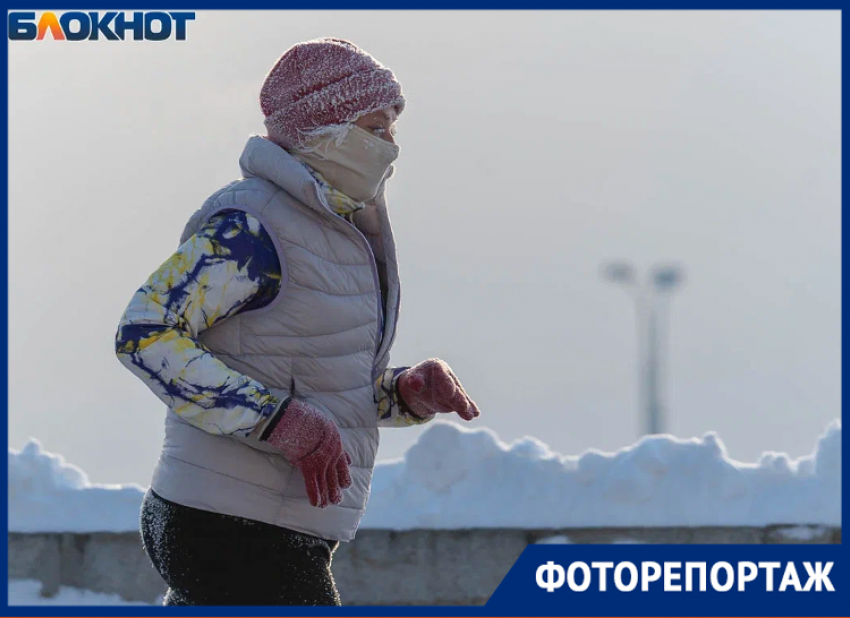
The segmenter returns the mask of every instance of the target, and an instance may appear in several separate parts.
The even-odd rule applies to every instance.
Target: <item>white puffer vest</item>
[[[199,340],[227,365],[257,380],[281,398],[291,396],[306,401],[325,413],[339,428],[345,448],[352,458],[352,487],[344,491],[343,503],[322,509],[309,505],[303,476],[272,448],[252,437],[215,436],[187,424],[169,409],[162,452],[152,480],[152,489],[165,498],[187,506],[262,521],[332,540],[351,541],[366,507],[379,440],[374,380],[387,366],[396,330],[400,295],[395,246],[384,199],[378,199],[355,217],[356,226],[333,213],[327,206],[312,175],[286,151],[261,136],[251,136],[239,161],[244,177],[214,193],[190,219],[180,241],[190,238],[214,213],[235,208],[256,216],[276,245],[283,276],[279,294],[268,306],[231,317],[200,334]]]

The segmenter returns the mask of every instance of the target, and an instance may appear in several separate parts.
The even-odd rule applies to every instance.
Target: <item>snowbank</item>
[[[590,450],[579,456],[563,456],[552,451],[542,441],[528,437],[507,445],[488,429],[467,429],[448,422],[434,422],[402,459],[377,465],[372,494],[363,527],[388,529],[496,527],[553,528],[596,526],[761,526],[780,523],[840,526],[841,422],[837,419],[826,428],[812,455],[793,460],[781,453],[765,452],[755,465],[732,461],[715,433],[685,440],[667,436],[650,436],[613,454]],[[82,471],[43,451],[34,440],[20,452],[9,450],[9,525],[11,531],[136,531],[143,489],[137,486],[97,486],[90,484]]]
[[[127,601],[114,594],[105,594],[69,587],[61,587],[55,596],[47,598],[41,596],[42,583],[34,580],[8,580],[8,606],[56,605],[61,606],[93,606],[150,605],[145,603]]]
[[[20,451],[9,449],[8,468],[8,517],[9,532],[123,532],[138,529],[139,512],[144,489],[136,485],[92,485],[83,471],[65,462],[63,457],[45,452],[38,441],[32,440]]]
[[[511,527],[544,528],[603,526],[761,526],[779,523],[840,525],[841,447],[841,423],[838,419],[828,426],[812,455],[793,460],[781,453],[765,452],[756,465],[732,461],[716,433],[686,440],[665,436],[645,437],[634,445],[612,454],[591,450],[577,457],[566,457],[553,452],[543,442],[530,437],[506,445],[487,429],[469,430],[447,423],[435,423],[399,461],[377,466],[375,487],[363,523],[365,527],[402,529],[419,528]]]

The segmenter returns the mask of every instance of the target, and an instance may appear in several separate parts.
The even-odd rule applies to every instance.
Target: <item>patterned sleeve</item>
[[[115,342],[118,359],[176,413],[193,426],[213,434],[245,436],[274,413],[280,402],[262,384],[226,366],[197,340],[198,335],[215,324],[242,311],[259,308],[272,301],[280,289],[281,267],[273,242],[255,217],[240,211],[228,211],[213,217],[152,275],[135,294],[120,321]]]
[[[405,427],[424,424],[434,419],[435,415],[423,418],[413,414],[404,402],[399,393],[397,385],[399,376],[408,368],[404,367],[389,368],[379,375],[375,383],[375,396],[378,412],[378,427]]]

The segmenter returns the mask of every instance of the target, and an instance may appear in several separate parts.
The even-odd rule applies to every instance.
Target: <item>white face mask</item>
[[[361,202],[374,198],[390,166],[398,157],[400,151],[399,146],[374,135],[360,127],[352,126],[340,144],[334,138],[326,138],[308,152],[293,152],[292,154],[306,163],[321,174],[330,185],[356,201]]]

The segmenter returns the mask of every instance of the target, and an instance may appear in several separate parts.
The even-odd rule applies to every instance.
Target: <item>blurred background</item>
[[[475,424],[492,428],[506,442],[532,434],[562,453],[577,454],[590,447],[611,451],[634,442],[643,430],[634,302],[611,282],[609,265],[626,263],[642,278],[657,264],[675,264],[687,275],[664,308],[661,324],[664,431],[686,438],[716,429],[735,460],[753,461],[766,449],[807,455],[827,422],[840,415],[841,25],[839,12],[369,12],[202,12],[189,25],[186,42],[9,44],[10,350],[9,445],[19,449],[31,435],[79,466],[96,482],[148,483],[161,441],[164,406],[114,358],[113,343],[118,320],[135,290],[176,249],[185,221],[210,193],[239,175],[237,160],[248,135],[264,131],[257,97],[263,78],[279,55],[295,42],[326,35],[351,39],[394,70],[409,100],[397,132],[401,153],[388,195],[400,256],[403,291],[402,316],[392,364],[405,366],[435,355],[448,361],[484,413]],[[380,459],[398,458],[417,438],[420,429],[383,430]]]

